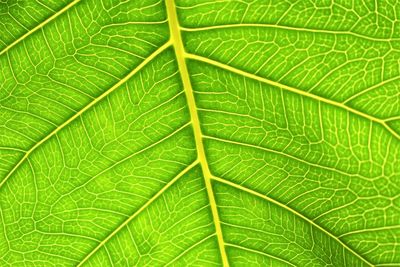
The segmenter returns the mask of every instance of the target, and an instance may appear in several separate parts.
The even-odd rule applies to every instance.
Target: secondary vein
[[[252,73],[247,72],[242,70],[220,62],[194,54],[186,53],[185,56],[187,58],[195,60],[206,63],[239,75],[267,84],[292,92],[296,94],[304,96],[334,106],[338,107],[345,110],[349,112],[365,118],[381,125],[385,128],[396,138],[400,141],[400,135],[396,132],[383,120],[372,116],[343,104],[305,91],[283,84],[261,77]]]
[[[316,223],[302,214],[278,201],[260,193],[252,190],[248,188],[218,177],[212,176],[212,179],[219,182],[241,190],[259,198],[261,198],[282,208],[283,208],[291,213],[304,220],[330,237],[343,246],[347,250],[362,261],[369,266],[374,266],[363,257],[357,253],[348,246],[337,237]]]
[[[244,28],[248,27],[255,28],[265,28],[286,30],[303,32],[318,33],[326,34],[343,35],[349,35],[371,41],[382,42],[387,42],[398,41],[400,38],[384,38],[374,37],[354,32],[350,31],[338,31],[322,29],[318,29],[297,27],[275,24],[250,23],[241,23],[239,24],[227,24],[211,26],[192,28],[180,27],[184,31],[188,31],[192,32],[212,30],[221,29]]]
[[[91,102],[75,114],[62,124],[56,128],[28,150],[25,154],[18,162],[14,167],[0,183],[0,189],[5,183],[19,167],[29,156],[29,155],[41,145],[64,128],[90,108],[103,99],[116,89],[123,84],[139,71],[153,59],[162,52],[169,47],[170,47],[171,43],[167,42],[159,48],[143,61],[133,70],[126,76],[102,94],[96,98]]]
[[[133,214],[126,220],[121,224],[102,241],[88,254],[86,256],[77,266],[78,267],[82,266],[87,260],[91,257],[114,236],[123,228],[128,225],[128,223],[138,216],[139,214],[149,206],[157,199],[180,178],[188,172],[193,168],[199,163],[198,160],[196,160],[188,166],[176,176],[171,180],[159,191],[142,206]]]
[[[75,5],[82,0],[74,0],[63,8],[42,22],[33,28],[17,39],[6,47],[1,51],[0,52],[0,56],[5,53],[10,49],[23,40],[38,30],[42,28],[47,24],[52,21],[59,16],[64,13]]]

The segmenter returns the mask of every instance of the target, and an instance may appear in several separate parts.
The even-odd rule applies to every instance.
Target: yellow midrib
[[[175,50],[176,57],[184,88],[190,113],[191,120],[193,127],[198,159],[202,169],[213,218],[223,265],[225,266],[229,266],[229,264],[225,249],[221,226],[214,193],[211,182],[211,178],[212,176],[207,162],[203,143],[203,139],[193,91],[186,63],[186,55],[182,40],[176,8],[174,0],[166,0],[167,13],[171,37],[171,41]]]

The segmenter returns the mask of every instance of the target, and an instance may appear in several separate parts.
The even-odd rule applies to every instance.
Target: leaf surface
[[[398,20],[400,5],[395,1],[296,1],[177,0],[109,1],[82,0],[77,1],[9,1],[0,4],[0,186],[0,266],[398,266],[400,262],[400,25]]]

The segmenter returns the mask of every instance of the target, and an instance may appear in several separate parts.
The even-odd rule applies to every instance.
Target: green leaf
[[[375,1],[149,0],[124,0],[26,1],[2,0],[0,7],[0,266],[340,266],[400,266],[400,3],[390,0]]]

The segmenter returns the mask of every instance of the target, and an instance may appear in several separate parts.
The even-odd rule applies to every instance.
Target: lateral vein
[[[319,29],[305,28],[289,26],[275,24],[245,23],[240,24],[227,24],[211,26],[192,28],[181,27],[181,30],[190,32],[203,31],[219,29],[240,28],[252,27],[255,28],[263,28],[280,29],[285,30],[305,32],[318,33],[326,34],[343,35],[349,35],[371,41],[381,42],[385,42],[398,41],[400,38],[381,38],[373,37],[353,32],[349,31],[339,31]]]
[[[171,43],[167,42],[159,48],[148,57],[144,60],[133,70],[126,76],[110,88],[79,111],[62,124],[56,128],[27,151],[25,154],[18,162],[14,167],[0,183],[0,189],[5,183],[19,167],[29,156],[29,155],[41,145],[73,121],[97,103],[107,96],[116,89],[123,84],[139,71],[153,59],[171,45]]]
[[[336,241],[340,244],[347,250],[355,256],[361,260],[369,266],[374,266],[364,258],[349,247],[337,237],[310,219],[293,209],[274,199],[255,191],[241,185],[236,184],[232,182],[218,177],[212,176],[212,179],[219,182],[235,188],[252,195],[263,199],[280,207],[283,208],[291,213],[304,220],[330,237]]]
[[[76,266],[80,267],[106,243],[131,221],[136,217],[149,206],[169,188],[178,180],[195,166],[199,163],[198,159],[188,166],[171,180],[160,190],[142,206],[133,214],[121,224],[102,241]]]
[[[191,120],[192,122],[198,158],[202,169],[206,188],[209,200],[213,218],[219,247],[223,266],[229,266],[229,264],[225,249],[221,226],[215,198],[211,182],[211,173],[206,158],[201,128],[193,91],[186,63],[185,52],[182,40],[176,8],[174,0],[166,0],[166,5],[171,37],[171,41],[174,47],[179,69],[181,76],[189,108]]]
[[[334,106],[338,107],[352,113],[365,118],[369,120],[377,123],[381,125],[385,128],[396,138],[400,141],[400,135],[396,132],[383,120],[372,116],[350,107],[342,103],[337,102],[302,90],[283,84],[270,80],[248,72],[244,71],[223,63],[201,56],[193,54],[187,53],[184,55],[188,58],[209,64],[239,75],[244,76],[251,79],[283,89],[294,93],[300,95]]]
[[[1,51],[0,52],[0,56],[5,53],[10,49],[23,40],[35,32],[43,27],[47,24],[52,21],[59,16],[71,8],[79,2],[82,0],[74,0],[63,8],[42,22],[30,30],[28,31],[6,47]]]

